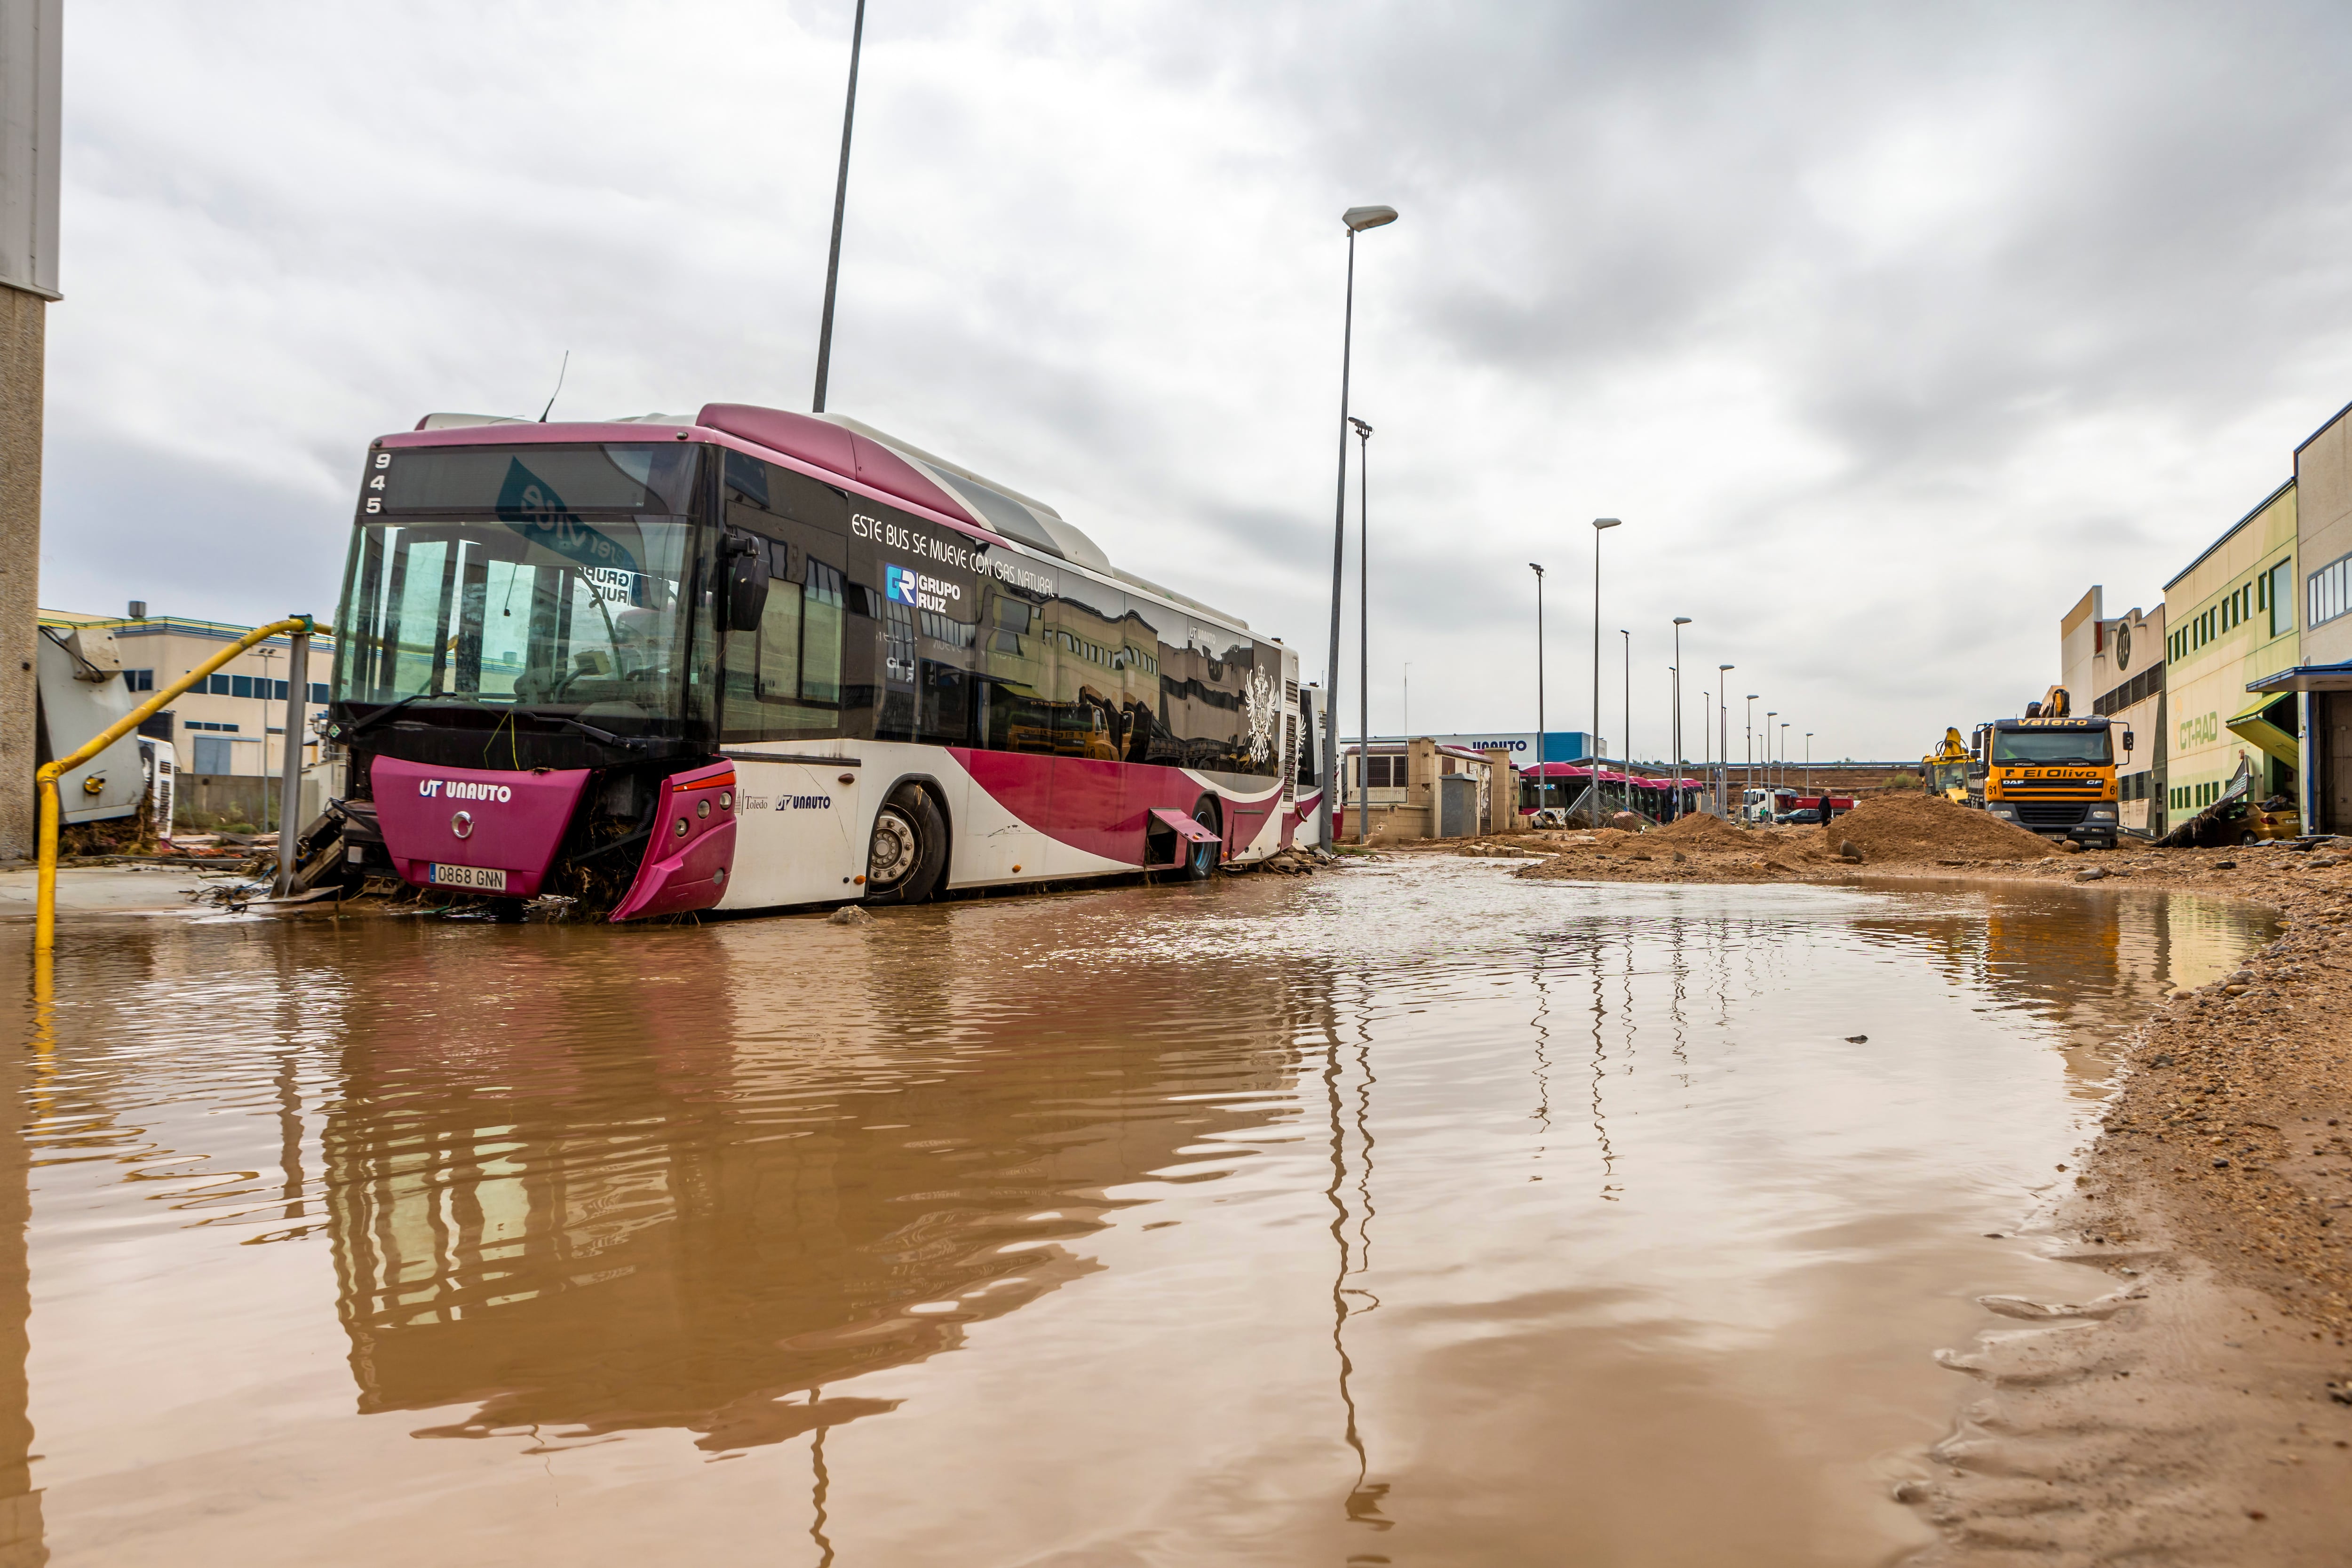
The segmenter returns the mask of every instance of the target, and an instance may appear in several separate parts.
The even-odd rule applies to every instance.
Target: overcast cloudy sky
[[[1622,626],[1633,631],[1633,751],[1665,750],[1670,617],[1687,614],[1686,664],[1734,663],[1733,753],[1746,691],[1815,732],[1814,756],[1916,757],[1943,728],[2012,711],[2055,677],[2058,616],[2096,581],[2112,612],[2160,600],[2163,582],[2291,472],[2291,448],[2352,396],[2352,22],[2340,5],[1328,5],[870,0],[830,405],[1054,502],[1125,565],[1226,606],[1325,662],[1346,205],[1387,201],[1403,219],[1360,241],[1356,411],[1371,422],[1373,728],[1397,728],[1408,660],[1416,731],[1533,727],[1533,559],[1547,563],[1550,726],[1590,724],[1593,515],[1626,520],[1604,542],[1603,731],[1624,733]],[[434,408],[536,415],[572,351],[558,416],[688,410],[716,399],[808,405],[847,47],[848,3],[318,5],[68,0],[62,303],[52,308],[43,604],[236,620],[332,606],[362,447]],[[1353,611],[1342,702],[1354,714]]]

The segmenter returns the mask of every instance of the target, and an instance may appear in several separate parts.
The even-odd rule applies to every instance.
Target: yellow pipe
[[[317,625],[310,616],[296,616],[256,628],[167,686],[67,757],[44,764],[35,773],[39,804],[36,952],[46,952],[54,946],[58,834],[60,819],[58,781],[62,774],[95,756],[235,657],[278,634],[331,635],[330,628]],[[298,743],[296,735],[288,734],[288,745]]]

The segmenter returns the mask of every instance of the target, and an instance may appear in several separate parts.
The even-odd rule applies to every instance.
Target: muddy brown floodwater
[[[1968,1390],[1932,1357],[1993,1323],[1976,1297],[2081,1293],[2084,1273],[2016,1236],[2053,1197],[2106,1092],[2109,1040],[2166,990],[2221,974],[2268,931],[2243,909],[2190,895],[1513,882],[1505,865],[1426,858],[1307,878],[1105,889],[890,912],[866,928],[791,918],[656,930],[78,913],[62,934],[52,1029],[8,1068],[22,1108],[0,1150],[0,1495],[1,1563],[147,1564],[803,1563],[1882,1563],[1931,1539],[1893,1489],[1920,1470]],[[27,930],[0,925],[0,958],[25,973]]]

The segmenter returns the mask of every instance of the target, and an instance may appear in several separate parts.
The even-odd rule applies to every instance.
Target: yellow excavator
[[[1924,756],[1922,776],[1928,790],[1959,805],[1970,804],[1967,772],[1971,754],[1968,742],[1957,727],[1948,727],[1943,739],[1937,750]]]

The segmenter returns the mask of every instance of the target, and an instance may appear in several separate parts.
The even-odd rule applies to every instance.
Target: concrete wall
[[[35,851],[36,686],[35,656],[39,559],[46,302],[37,295],[0,287],[0,861],[30,857]]]
[[[2095,685],[2103,672],[2098,667],[2105,647],[2102,586],[2094,585],[2062,619],[2059,668],[2055,683],[2067,688],[2073,712],[2089,712]]]

